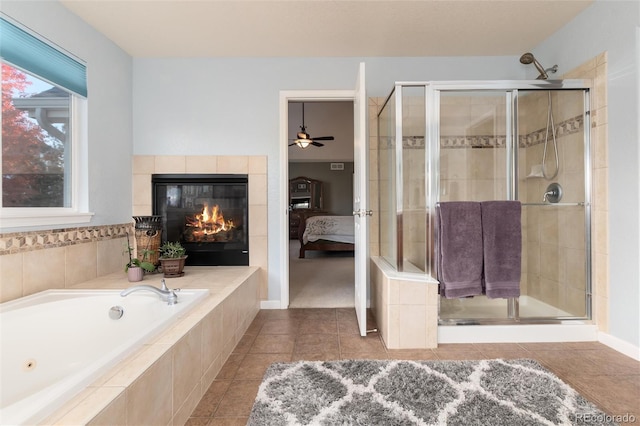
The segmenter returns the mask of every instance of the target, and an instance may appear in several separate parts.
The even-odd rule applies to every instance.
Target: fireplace
[[[153,174],[152,179],[153,214],[162,217],[162,241],[180,241],[187,251],[186,265],[249,265],[248,225],[248,175],[198,174]]]

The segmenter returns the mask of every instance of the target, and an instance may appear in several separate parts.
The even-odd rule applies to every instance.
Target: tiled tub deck
[[[251,323],[259,310],[259,267],[186,267],[184,277],[166,280],[169,288],[207,288],[211,293],[200,303],[175,323],[88,387],[45,420],[43,424],[56,425],[144,424],[165,425],[184,425],[192,412]],[[120,272],[79,284],[73,287],[77,289],[120,289],[132,285],[126,279],[126,275]],[[160,285],[161,273],[146,276],[140,284]]]

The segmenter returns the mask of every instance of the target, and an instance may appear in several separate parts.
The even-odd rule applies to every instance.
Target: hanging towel
[[[508,298],[520,296],[521,263],[522,238],[521,233],[521,205],[519,201],[487,201],[481,203],[483,238],[485,292],[488,298]]]
[[[482,294],[482,284],[483,262],[481,213],[480,202],[442,202],[437,207],[437,239],[438,245],[437,252],[438,277],[441,287],[441,294],[448,298],[457,298],[478,295]]]

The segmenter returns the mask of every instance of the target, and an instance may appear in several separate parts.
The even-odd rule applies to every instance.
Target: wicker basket
[[[159,248],[161,244],[162,226],[162,216],[134,216],[135,226],[136,253],[138,259],[149,261],[155,265],[159,265]],[[149,253],[144,260],[143,258],[146,250]]]

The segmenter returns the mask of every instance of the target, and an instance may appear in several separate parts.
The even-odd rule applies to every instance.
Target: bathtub
[[[176,321],[208,294],[209,290],[189,289],[178,292],[178,303],[170,306],[156,295],[149,292],[137,292],[125,297],[120,296],[120,290],[50,290],[5,303],[0,305],[0,425],[32,424],[41,421],[66,401],[78,393],[119,362]],[[119,309],[110,310],[114,307],[121,307],[122,316],[117,319]]]

